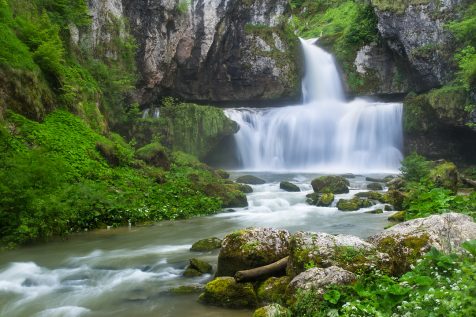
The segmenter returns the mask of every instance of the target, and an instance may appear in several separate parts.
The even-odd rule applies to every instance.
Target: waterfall
[[[402,156],[402,104],[377,102],[359,98],[349,102],[345,101],[342,83],[333,56],[313,44],[314,40],[301,40],[305,61],[305,74],[302,85],[304,104],[279,108],[257,109],[250,108],[230,109],[226,110],[227,115],[240,125],[240,130],[235,136],[236,145],[241,168],[246,170],[269,171],[348,172],[394,172],[398,170]]]

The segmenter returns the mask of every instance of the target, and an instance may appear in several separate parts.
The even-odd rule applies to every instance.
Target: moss
[[[203,275],[203,273],[198,270],[194,268],[189,267],[183,272],[183,276],[186,277],[197,277]]]
[[[278,304],[273,304],[268,306],[262,307],[260,308],[255,311],[252,317],[286,317],[290,316],[290,314],[289,310],[282,306]]]
[[[367,185],[367,189],[372,190],[383,190],[383,186],[379,183],[371,183]]]
[[[206,252],[214,250],[221,248],[221,246],[222,240],[218,238],[214,237],[211,238],[205,239],[203,239],[198,241],[193,244],[190,250],[194,252]]]
[[[333,193],[323,193],[320,197],[318,204],[318,206],[328,207],[329,206],[333,203],[335,197]]]
[[[259,285],[257,292],[258,300],[262,303],[277,303],[284,304],[286,301],[286,289],[291,279],[286,276],[282,277],[272,277],[268,279]]]
[[[355,195],[356,197],[363,198],[367,198],[369,199],[378,201],[383,202],[383,194],[379,192],[371,191],[367,192],[360,192]]]
[[[361,208],[364,208],[372,206],[372,203],[367,199],[363,199],[356,197],[355,197],[351,199],[340,199],[337,204],[337,208],[342,211],[355,211]]]
[[[300,188],[296,185],[290,182],[284,181],[280,183],[280,189],[284,190],[288,192],[300,192]]]
[[[231,277],[220,277],[208,283],[205,287],[205,291],[200,296],[199,300],[203,303],[216,306],[220,306],[228,308],[253,308],[257,306],[257,299],[256,294],[251,283],[238,283]]]
[[[389,11],[399,13],[403,13],[408,6],[413,5],[423,5],[427,4],[431,2],[431,0],[372,0],[372,5],[381,11]]]
[[[170,169],[170,163],[171,165],[169,151],[163,146],[160,143],[156,142],[147,145],[141,148],[136,151],[136,157],[139,159],[144,161],[153,166],[160,167],[166,170]]]
[[[190,258],[190,263],[189,268],[192,268],[204,274],[213,272],[212,271],[212,266],[208,263],[199,259],[195,258],[191,259]]]
[[[369,211],[366,213],[375,214],[382,214],[383,212],[383,210],[381,209],[376,209]]]
[[[314,192],[319,193],[324,193],[328,192],[336,194],[348,193],[349,191],[348,186],[350,186],[349,182],[346,178],[339,176],[322,176],[315,179],[311,182]]]
[[[239,184],[239,190],[244,193],[246,194],[249,193],[253,193],[253,188],[250,186],[246,184]]]
[[[193,294],[200,293],[203,291],[203,287],[200,285],[185,285],[174,288],[172,288],[169,292],[174,295],[188,295]]]
[[[402,210],[403,208],[403,204],[405,197],[403,193],[397,190],[390,190],[384,194],[383,197],[382,202],[387,203],[391,205],[397,210]]]
[[[441,187],[449,189],[455,193],[457,192],[458,184],[458,172],[457,168],[453,163],[449,162],[444,162],[431,169],[429,175],[429,179],[433,182],[436,187]]]

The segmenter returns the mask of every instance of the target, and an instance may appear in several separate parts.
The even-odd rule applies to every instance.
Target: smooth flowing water
[[[396,172],[400,166],[402,142],[402,103],[383,103],[360,98],[347,102],[344,97],[343,88],[336,65],[332,56],[309,41],[301,40],[306,62],[305,75],[302,86],[304,104],[278,108],[258,109],[252,108],[228,109],[226,114],[240,125],[240,131],[235,135],[240,169],[259,171],[298,171],[345,172]]]
[[[388,213],[377,215],[364,213],[370,209],[383,207],[378,205],[355,212],[340,212],[334,207],[329,208],[310,206],[305,203],[305,195],[312,192],[310,182],[317,174],[295,174],[255,173],[269,182],[264,185],[253,186],[255,192],[248,195],[250,206],[225,213],[183,221],[165,222],[147,227],[138,227],[104,230],[77,235],[68,240],[2,253],[0,261],[0,317],[13,317],[97,316],[175,316],[217,317],[222,316],[239,317],[252,315],[252,311],[228,310],[202,305],[197,302],[198,294],[188,295],[170,295],[169,289],[183,285],[203,284],[213,277],[209,275],[197,278],[186,278],[181,276],[190,258],[195,257],[208,261],[216,267],[217,253],[193,253],[189,251],[191,244],[200,239],[214,236],[223,237],[234,230],[251,226],[285,228],[293,232],[301,230],[351,234],[366,237],[383,229],[387,222]],[[349,197],[365,188],[366,184],[363,175],[350,180],[351,190],[350,194],[337,195],[337,199]],[[303,190],[299,193],[288,193],[279,189],[280,180],[291,180]],[[372,175],[379,178],[386,175]]]

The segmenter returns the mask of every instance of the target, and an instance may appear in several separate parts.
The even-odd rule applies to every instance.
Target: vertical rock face
[[[288,4],[286,0],[271,1],[267,0],[240,1],[236,0],[150,0],[146,2],[135,0],[123,0],[124,10],[139,45],[138,62],[142,77],[142,91],[143,101],[150,101],[157,95],[170,92],[181,97],[192,100],[226,101],[239,100],[263,100],[297,96],[299,89],[299,76],[296,63],[297,39],[287,30],[285,16],[288,12]]]
[[[419,85],[415,89],[423,90],[439,86],[449,81],[454,70],[452,62],[452,38],[450,33],[444,28],[444,24],[448,21],[455,18],[457,14],[456,8],[467,0],[416,0],[406,1],[372,0],[378,19],[378,28],[381,35],[391,49],[397,54],[407,59],[412,67],[417,73]]]

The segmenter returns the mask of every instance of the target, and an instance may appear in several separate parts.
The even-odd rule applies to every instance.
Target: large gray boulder
[[[237,271],[250,269],[270,264],[275,262],[289,255],[289,239],[290,235],[288,231],[268,228],[249,228],[240,230],[228,235],[224,238],[218,259],[218,266],[216,276],[233,276]]]
[[[425,218],[420,218],[401,223],[368,238],[368,241],[374,245],[381,251],[390,255],[390,268],[393,273],[397,275],[408,271],[411,265],[419,258],[427,252],[433,247],[443,252],[449,253],[462,251],[460,247],[462,243],[468,240],[476,239],[476,224],[469,216],[456,213],[449,213],[441,215],[435,215]]]
[[[344,285],[352,283],[356,280],[356,275],[353,273],[336,266],[332,266],[327,268],[312,268],[296,276],[290,283],[288,287],[288,292],[293,295],[298,290],[313,290],[317,293],[322,295],[328,286],[337,284],[338,285]]]

